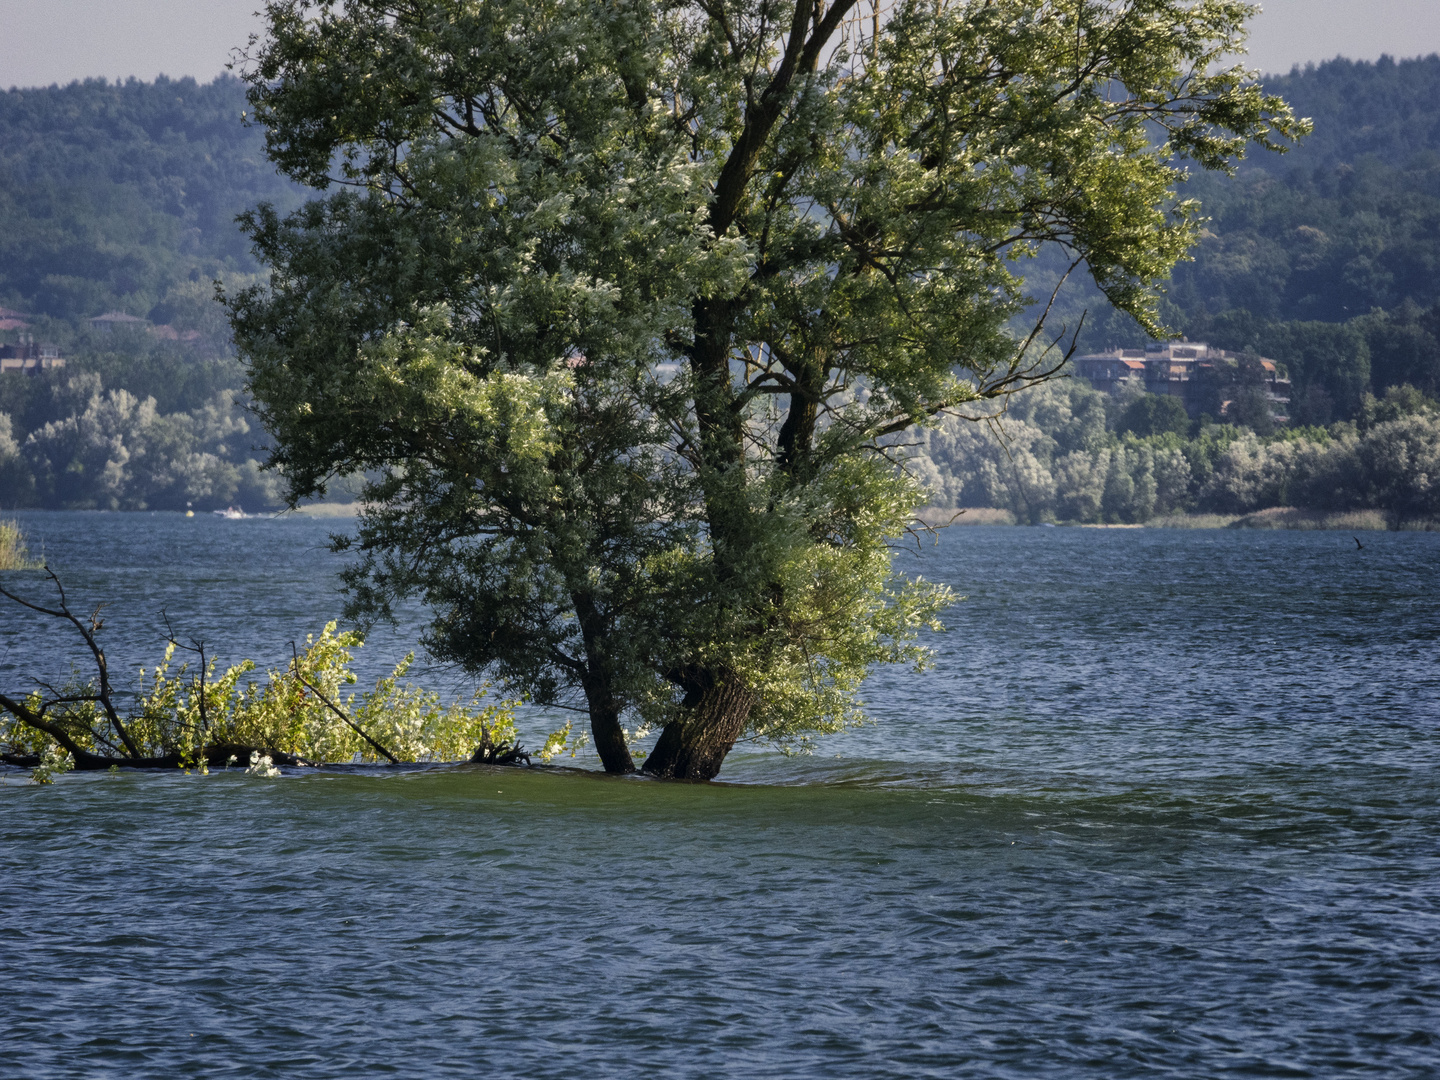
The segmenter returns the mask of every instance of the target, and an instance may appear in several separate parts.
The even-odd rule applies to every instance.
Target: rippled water
[[[0,777],[0,1074],[22,1076],[509,1076],[978,1077],[1433,1076],[1440,1072],[1440,534],[1370,534],[1363,551],[1339,534],[984,528],[957,530],[907,561],[965,593],[929,675],[888,673],[869,688],[877,726],[828,741],[811,759],[737,750],[716,785],[679,785],[568,772],[470,767],[284,776],[85,775],[37,789],[17,770]],[[279,661],[286,641],[337,611],[322,523],[299,521],[209,522],[154,515],[35,515],[24,522],[78,595],[112,600],[111,651],[151,662],[159,607],[183,630],[238,654]],[[74,650],[9,611],[0,612],[0,682],[56,669]],[[375,671],[406,648],[406,629],[371,644]]]

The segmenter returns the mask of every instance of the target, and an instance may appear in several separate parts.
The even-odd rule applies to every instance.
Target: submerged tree
[[[1271,147],[1303,126],[1219,59],[1240,49],[1250,6],[1230,0],[929,0],[863,7],[854,0],[617,0],[347,0],[322,6],[277,0],[248,66],[251,100],[279,167],[328,194],[285,219],[262,207],[246,221],[272,280],[231,300],[232,322],[293,499],[323,490],[330,477],[363,469],[373,476],[357,542],[365,556],[351,576],[357,611],[383,614],[395,597],[418,594],[432,606],[431,648],[555,703],[581,691],[605,768],[633,768],[622,720],[628,711],[663,730],[643,768],[661,776],[712,777],[741,734],[790,743],[858,720],[857,689],[874,663],[920,660],[914,634],[949,602],[946,590],[895,575],[888,550],[923,498],[894,443],[909,428],[1054,376],[1065,349],[1020,275],[1024,260],[1053,248],[1071,271],[1083,267],[1112,302],[1156,333],[1156,288],[1195,238],[1197,208],[1173,195],[1185,160],[1224,170],[1252,141]]]

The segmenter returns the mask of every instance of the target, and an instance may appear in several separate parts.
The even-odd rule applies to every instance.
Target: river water
[[[69,775],[42,789],[14,769],[0,777],[0,1074],[29,1077],[349,1076],[686,1077],[1436,1077],[1440,1059],[1440,535],[1331,533],[968,528],[901,559],[964,593],[929,674],[884,673],[868,687],[875,726],[828,740],[809,758],[738,749],[715,785],[668,784],[567,771],[457,767],[284,775]],[[152,664],[164,607],[178,633],[270,663],[339,610],[323,523],[301,520],[227,522],[162,515],[31,514],[22,523],[81,600],[108,600],[111,655]],[[0,610],[0,682],[11,688],[82,658],[67,637]],[[412,624],[371,639],[368,678],[406,649]]]

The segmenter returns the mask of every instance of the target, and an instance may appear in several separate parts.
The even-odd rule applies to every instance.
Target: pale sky
[[[0,87],[45,85],[96,76],[114,79],[133,75],[148,80],[161,73],[174,77],[189,75],[207,81],[222,71],[231,52],[261,26],[254,14],[261,0],[0,0]],[[1374,59],[1384,53],[1401,58],[1440,52],[1440,0],[1263,0],[1264,12],[1253,23],[1249,65],[1265,72],[1287,72],[1292,65],[1344,55],[1354,59]]]

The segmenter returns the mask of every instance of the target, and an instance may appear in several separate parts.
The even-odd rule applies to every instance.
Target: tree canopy
[[[246,223],[272,279],[231,299],[235,333],[292,498],[319,491],[339,472],[373,475],[351,578],[357,611],[382,615],[399,595],[419,595],[432,607],[431,649],[558,705],[582,701],[605,768],[632,769],[627,716],[661,733],[643,768],[660,776],[711,778],[741,736],[793,745],[860,720],[859,683],[875,663],[924,661],[915,636],[950,600],[947,590],[896,575],[888,549],[925,495],[894,444],[913,426],[990,402],[1055,374],[1065,351],[1023,275],[1027,259],[1052,248],[1139,323],[1158,333],[1157,286],[1197,237],[1196,207],[1174,194],[1186,163],[1226,170],[1251,142],[1273,147],[1302,130],[1286,107],[1218,61],[1241,46],[1249,5],[1223,0],[907,2],[881,8],[843,0],[582,3],[565,0],[348,1],[322,6],[275,0],[247,68],[251,101],[279,167],[325,194],[289,216],[261,207]]]

